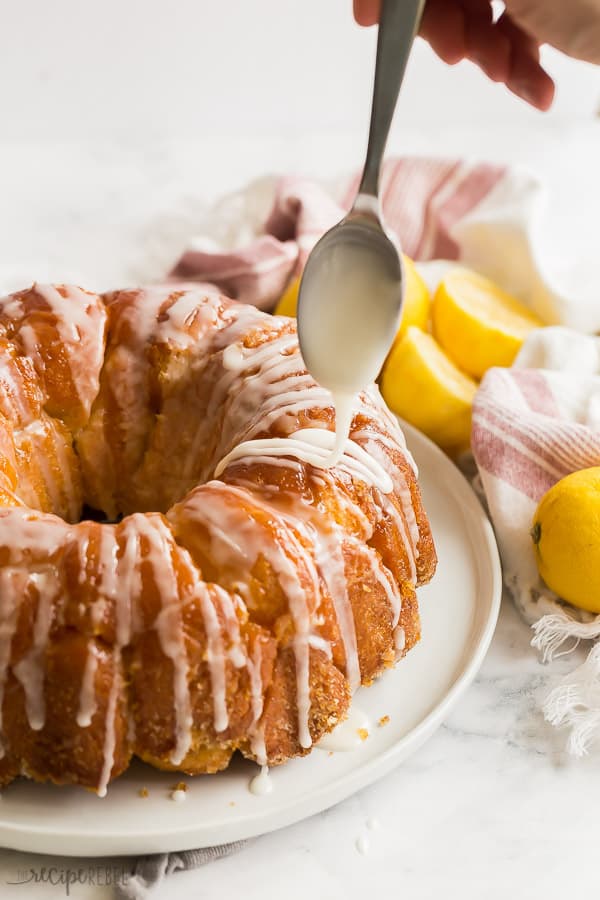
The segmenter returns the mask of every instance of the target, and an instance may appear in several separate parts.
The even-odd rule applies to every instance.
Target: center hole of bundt
[[[121,521],[123,516],[119,514],[116,518],[110,518],[102,511],[94,508],[86,504],[84,504],[81,511],[80,521],[92,521],[104,524],[115,524]]]

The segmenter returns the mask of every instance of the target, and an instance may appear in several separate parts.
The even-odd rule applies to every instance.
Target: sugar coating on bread
[[[159,768],[193,774],[226,768],[234,751],[271,766],[305,753],[346,715],[353,691],[401,658],[421,636],[415,588],[432,577],[437,560],[413,465],[400,428],[373,387],[359,396],[344,457],[335,468],[322,468],[336,429],[331,397],[308,375],[299,352],[294,322],[195,288],[119,291],[102,297],[72,286],[36,286],[0,300],[0,784],[22,774],[38,780],[80,784],[102,793],[136,756]]]

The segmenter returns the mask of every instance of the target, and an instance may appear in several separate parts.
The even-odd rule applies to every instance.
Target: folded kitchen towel
[[[196,237],[170,274],[176,280],[197,280],[214,284],[229,295],[264,309],[271,309],[291,278],[300,272],[308,254],[323,232],[338,222],[350,204],[358,183],[358,176],[353,176],[341,189],[329,190],[303,178],[288,177],[277,180],[263,180],[251,187],[222,201],[214,212],[220,223],[217,230],[222,236],[221,246],[215,246],[214,233],[209,237],[203,233]],[[409,158],[390,161],[385,167],[382,180],[383,208],[388,224],[398,235],[405,252],[418,259],[445,258],[456,259],[460,252],[450,232],[454,224],[465,217],[505,176],[505,168],[484,163],[470,164],[463,161]],[[271,206],[266,218],[256,215],[256,210]]]
[[[502,556],[505,583],[525,618],[534,626],[534,643],[546,661],[575,648],[581,639],[595,640],[600,637],[600,617],[578,610],[562,602],[543,583],[538,575],[530,533],[532,521],[539,500],[554,483],[572,471],[600,464],[600,338],[586,336],[558,326],[534,331],[525,343],[511,369],[490,369],[483,379],[473,407],[472,449]],[[596,643],[583,664],[563,680],[548,696],[543,710],[549,723],[570,728],[568,749],[576,755],[582,755],[600,734],[600,643]]]
[[[427,281],[432,260],[458,260],[494,279],[529,305],[545,323],[566,325],[586,332],[600,331],[600,306],[597,287],[600,283],[600,259],[570,260],[568,267],[548,245],[542,219],[548,199],[543,187],[531,173],[482,162],[415,157],[390,159],[384,167],[381,192],[387,225],[395,232],[405,253],[424,264],[421,271]],[[336,223],[350,206],[358,184],[358,174],[335,185],[323,186],[299,177],[265,178],[222,200],[198,222],[197,232],[170,273],[171,279],[209,283],[240,300],[271,310],[293,276],[299,273],[310,250],[324,231]],[[434,263],[431,281],[439,277],[440,268]]]

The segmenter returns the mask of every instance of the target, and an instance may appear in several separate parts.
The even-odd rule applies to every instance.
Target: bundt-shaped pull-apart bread
[[[413,466],[398,427],[374,387],[359,397],[344,458],[334,469],[321,467],[333,439],[334,415],[329,394],[308,376],[299,354],[294,322],[197,290],[150,289],[118,292],[102,298],[72,286],[37,286],[0,300],[0,785],[20,774],[39,780],[81,784],[102,793],[135,755],[155,766],[193,774],[222,770],[236,750],[261,763],[275,764],[305,752],[346,715],[353,690],[396,662],[420,637],[415,588],[433,575],[436,557]]]

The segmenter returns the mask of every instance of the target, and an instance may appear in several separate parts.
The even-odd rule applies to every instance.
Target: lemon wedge
[[[418,272],[413,261],[404,254],[403,259],[405,278],[405,291],[401,322],[396,340],[403,336],[410,326],[415,326],[425,330],[428,324],[430,312],[431,300],[429,291],[425,282]]]
[[[275,315],[279,315],[291,317],[296,317],[300,280],[300,276],[296,276],[290,281],[286,289],[277,303],[274,312]]]
[[[381,382],[383,396],[390,408],[397,414],[422,431],[450,454],[455,454],[467,448],[470,440],[472,401],[478,385],[474,381],[458,369],[446,355],[432,336],[413,326],[409,326],[405,334],[393,347],[384,366]]]
[[[544,324],[521,303],[490,280],[464,268],[455,268],[450,271],[439,285],[433,299],[432,315],[433,333],[442,347],[458,367],[470,375],[480,379],[487,369],[493,366],[511,366],[528,333]]]

